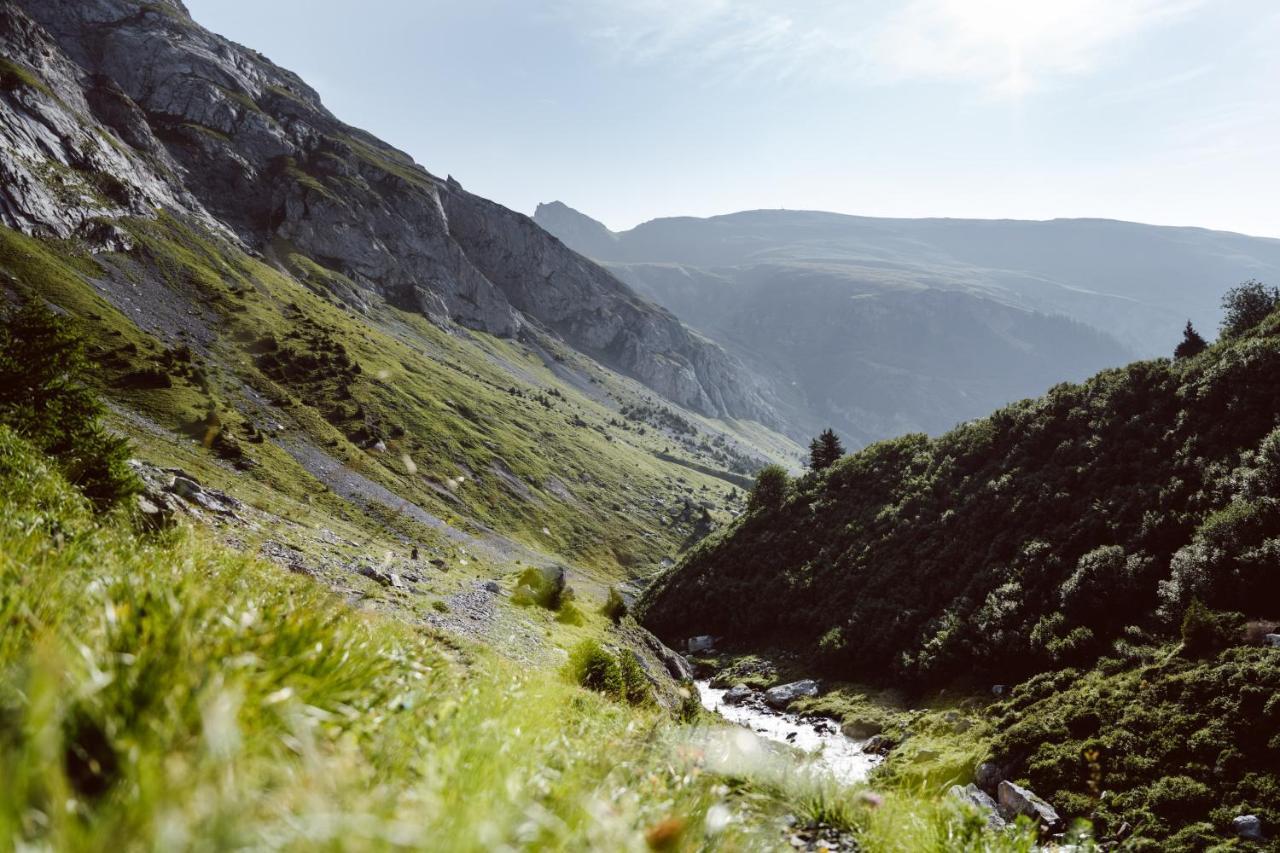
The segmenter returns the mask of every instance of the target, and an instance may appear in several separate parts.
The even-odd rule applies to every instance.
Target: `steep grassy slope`
[[[992,757],[1010,777],[1028,779],[1072,814],[1093,817],[1103,832],[1147,834],[1179,849],[1201,849],[1205,838],[1225,836],[1233,815],[1257,811],[1273,826],[1280,816],[1279,704],[1280,648],[1259,647],[1280,616],[1280,318],[1278,311],[1253,329],[1187,360],[1144,362],[1011,406],[933,440],[917,435],[880,443],[794,482],[775,505],[762,507],[703,545],[650,589],[641,605],[645,624],[670,641],[710,632],[744,648],[781,647],[835,678],[963,690],[1024,681],[993,723]]]
[[[206,443],[211,455],[281,493],[326,501],[335,509],[343,497],[367,505],[374,487],[387,491],[381,512],[430,524],[432,517],[472,531],[495,529],[536,549],[607,571],[656,563],[693,532],[694,509],[723,507],[734,483],[690,468],[693,463],[713,473],[748,464],[755,451],[692,414],[676,416],[669,404],[566,349],[554,351],[479,334],[450,335],[416,315],[381,304],[357,314],[333,295],[342,282],[281,246],[271,266],[177,218],[125,222],[137,246],[127,253],[90,256],[71,242],[38,240],[0,230],[0,265],[14,290],[46,300],[78,320],[103,368],[96,379],[122,409],[145,416],[121,421],[133,432],[160,427]],[[624,418],[618,410],[625,404],[651,415],[652,423]],[[679,431],[657,424],[662,412],[670,412]],[[357,478],[374,486],[361,491],[343,482]],[[690,465],[661,461],[658,452]]]
[[[481,649],[466,667],[446,644],[395,619],[365,616],[348,609],[313,582],[223,550],[195,531],[151,541],[93,519],[80,497],[8,430],[0,427],[0,617],[8,627],[0,644],[0,762],[6,794],[0,798],[0,838],[67,849],[99,849],[114,839],[142,847],[267,845],[292,849],[491,849],[496,844],[637,849],[647,828],[675,816],[701,839],[706,810],[722,798],[710,776],[682,785],[683,771],[664,770],[668,746],[653,742],[654,710],[637,712],[574,688],[550,672],[523,672]],[[753,830],[719,826],[729,847],[745,842]],[[619,787],[626,797],[600,798]]]

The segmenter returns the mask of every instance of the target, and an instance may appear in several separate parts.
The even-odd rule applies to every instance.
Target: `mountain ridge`
[[[684,217],[655,220],[617,234],[561,202],[538,206],[534,219],[588,256],[595,257],[645,296],[666,306],[772,382],[783,417],[798,434],[812,434],[830,425],[859,445],[913,430],[935,434],[1017,399],[1036,395],[1059,381],[1082,379],[1097,370],[1130,361],[1138,352],[1095,322],[1097,315],[1137,316],[1137,322],[1160,337],[1180,329],[1186,318],[1148,313],[1135,298],[1068,288],[1037,276],[976,266],[947,255],[948,248],[898,233],[886,221],[820,212],[749,211],[705,219]],[[1089,311],[1068,311],[1073,303],[1085,303]]]
[[[470,195],[454,179],[440,179],[372,135],[339,122],[301,79],[254,52],[200,28],[180,2],[161,5],[111,0],[84,2],[8,2],[3,9],[6,55],[18,60],[3,121],[8,139],[0,164],[8,186],[0,220],[25,232],[73,236],[109,247],[124,239],[102,220],[123,214],[153,216],[155,207],[174,209],[225,229],[257,253],[282,240],[358,286],[344,295],[358,305],[363,288],[443,322],[510,336],[542,326],[686,407],[710,416],[774,420],[764,390],[714,345],[691,334],[669,313],[649,305],[604,270],[559,246],[525,217]],[[72,203],[31,166],[51,155],[59,181],[83,184],[101,197]],[[523,275],[500,273],[504,253],[524,252]],[[113,181],[105,198],[92,182]],[[28,74],[40,85],[19,85]],[[502,280],[491,281],[481,267]]]
[[[814,259],[805,252],[824,251],[827,259],[849,268],[856,280],[859,264],[878,260],[922,280],[936,279],[935,286],[973,287],[965,278],[985,280],[985,292],[1012,304],[1080,319],[1118,337],[1141,356],[1163,354],[1174,341],[1178,314],[1207,330],[1217,326],[1217,293],[1228,285],[1250,277],[1271,278],[1280,268],[1280,239],[1191,226],[1165,226],[1094,217],[1037,220],[953,218],[879,218],[827,212],[759,209],[706,217],[670,217],[654,219],[613,235],[611,241],[592,248],[609,251],[600,259],[618,263],[673,263],[709,267],[738,265],[765,260],[800,262]],[[1095,309],[1067,295],[1072,291],[1106,298]],[[1162,318],[1158,325],[1143,312]],[[1121,316],[1107,316],[1119,308]]]

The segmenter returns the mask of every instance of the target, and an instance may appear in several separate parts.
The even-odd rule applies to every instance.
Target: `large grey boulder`
[[[971,782],[966,786],[953,785],[948,792],[951,797],[975,809],[986,819],[988,827],[993,830],[1003,830],[1006,825],[1005,819],[1001,817],[997,804],[989,795]]]
[[[747,702],[755,692],[745,684],[739,684],[735,685],[726,691],[723,698],[726,704],[741,704]]]
[[[1237,837],[1245,840],[1260,841],[1264,840],[1261,819],[1254,815],[1239,815],[1232,820],[1232,829]]]
[[[1013,821],[1018,815],[1024,815],[1036,821],[1045,832],[1059,831],[1063,825],[1063,821],[1051,805],[1030,790],[1006,780],[999,783],[997,792],[1000,814],[1006,820]]]
[[[770,706],[779,709],[784,709],[800,698],[817,696],[819,692],[819,685],[817,681],[811,680],[802,680],[771,688],[765,692],[765,700]]]

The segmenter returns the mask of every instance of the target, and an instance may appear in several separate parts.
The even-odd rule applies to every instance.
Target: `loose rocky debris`
[[[292,572],[313,577],[317,576],[317,571],[311,566],[303,553],[295,548],[273,540],[266,540],[259,546],[259,554],[277,564],[283,566]]]
[[[244,508],[242,502],[223,492],[202,486],[195,477],[180,469],[172,468],[162,469],[137,460],[131,460],[130,464],[142,483],[143,489],[136,499],[137,509],[148,525],[154,529],[171,526],[178,515],[185,515],[204,521],[206,512],[227,520],[244,521],[237,513]]]
[[[824,824],[811,824],[797,827],[794,823],[786,840],[792,849],[817,853],[828,851],[832,853],[852,853],[859,849],[856,840],[852,834]]]

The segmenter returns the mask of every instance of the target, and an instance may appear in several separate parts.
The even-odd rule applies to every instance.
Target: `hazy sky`
[[[619,230],[662,215],[704,215],[759,208],[819,209],[870,215],[1040,218],[1094,216],[1212,227],[1280,237],[1280,7],[1274,0],[467,0],[186,0],[196,19],[303,75],[338,116],[407,151],[436,175],[452,174],[473,191],[528,213],[541,201],[560,199]]]

